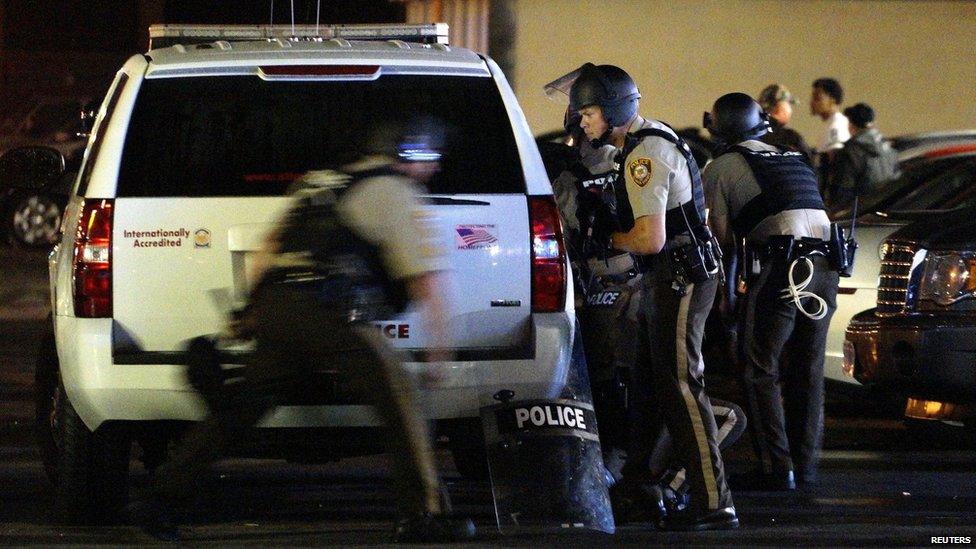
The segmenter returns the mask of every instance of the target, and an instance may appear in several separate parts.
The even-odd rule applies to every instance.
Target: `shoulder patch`
[[[640,187],[644,187],[651,179],[653,168],[651,158],[641,157],[635,159],[629,163],[628,170],[635,183]]]

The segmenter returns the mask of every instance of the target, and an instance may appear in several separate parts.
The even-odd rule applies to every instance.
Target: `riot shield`
[[[514,391],[500,391],[495,397],[501,403],[480,408],[494,501],[499,530],[505,534],[587,529],[610,533],[615,531],[600,443],[582,346],[577,325],[569,375],[565,386],[557,398],[536,398],[520,400]]]

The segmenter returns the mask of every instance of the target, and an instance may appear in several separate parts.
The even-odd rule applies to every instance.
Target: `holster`
[[[717,241],[707,226],[702,225],[696,228],[693,241],[682,245],[672,246],[667,249],[671,263],[675,281],[679,283],[699,283],[718,278],[724,279],[724,272],[722,268],[722,253]]]

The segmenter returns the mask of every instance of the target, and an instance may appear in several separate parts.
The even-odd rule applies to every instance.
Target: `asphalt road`
[[[938,542],[976,541],[976,435],[941,424],[914,431],[867,399],[829,398],[821,483],[810,490],[789,494],[735,492],[733,497],[743,525],[739,531],[700,533],[660,533],[644,525],[623,525],[614,536],[574,532],[504,538],[495,533],[490,484],[463,480],[457,474],[447,453],[440,454],[442,471],[457,509],[474,517],[483,533],[475,545],[580,547],[611,544],[642,546],[925,546]],[[382,455],[319,465],[295,464],[274,460],[227,460],[217,467],[212,481],[182,514],[184,539],[191,544],[247,545],[379,545],[387,543],[394,511],[387,484],[388,462]],[[85,527],[60,525],[50,514],[49,488],[30,435],[32,366],[35,342],[46,315],[44,253],[0,248],[1,283],[0,299],[0,545],[73,544],[144,544],[151,541],[129,526]],[[752,457],[745,437],[725,455],[730,471],[746,470]],[[135,460],[130,488],[137,492],[146,485],[146,474]],[[724,382],[710,379],[712,389]]]

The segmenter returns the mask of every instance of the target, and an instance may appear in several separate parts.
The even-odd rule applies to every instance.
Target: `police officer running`
[[[631,76],[616,66],[586,64],[581,69],[570,90],[570,109],[581,114],[580,125],[591,142],[609,142],[621,150],[615,161],[615,182],[610,186],[617,198],[610,217],[594,226],[593,238],[604,241],[606,246],[635,254],[645,270],[639,318],[639,344],[633,374],[634,393],[630,443],[622,480],[615,490],[618,494],[639,491],[641,485],[651,481],[647,463],[661,430],[661,416],[673,438],[677,460],[686,467],[691,489],[691,503],[684,511],[663,517],[657,527],[678,530],[734,529],[739,524],[725,480],[724,468],[716,437],[716,423],[704,387],[701,342],[704,324],[716,292],[716,259],[711,254],[712,239],[704,223],[704,202],[695,162],[688,147],[667,125],[638,116],[639,91]],[[614,501],[635,501],[625,496]]]
[[[420,185],[438,171],[444,131],[433,118],[416,118],[411,124],[382,126],[368,145],[371,153],[340,171],[309,172],[293,205],[269,239],[257,285],[253,290],[238,333],[256,339],[256,349],[235,392],[190,432],[154,476],[150,497],[130,506],[130,520],[160,539],[177,540],[180,535],[167,511],[170,505],[186,498],[199,478],[227,447],[234,444],[270,410],[306,385],[317,369],[333,369],[375,407],[388,429],[387,441],[394,464],[395,490],[400,518],[396,525],[397,542],[448,542],[471,538],[475,530],[471,520],[448,518],[446,493],[442,493],[425,420],[419,415],[413,383],[392,348],[368,322],[386,318],[402,310],[410,299],[426,303],[428,330],[436,342],[445,343],[445,311],[437,290],[438,253],[418,218]]]
[[[745,241],[744,271],[739,278],[747,287],[739,335],[744,384],[748,400],[748,412],[760,468],[732,486],[763,490],[794,490],[795,484],[816,482],[818,452],[822,444],[824,388],[823,383],[824,352],[828,326],[835,308],[838,282],[837,248],[831,239],[833,233],[817,185],[817,176],[798,151],[786,151],[758,140],[770,130],[766,114],[754,100],[744,93],[731,93],[718,98],[710,113],[705,113],[704,125],[724,150],[704,171],[703,178],[711,217],[710,224],[729,258],[739,241]],[[781,353],[788,347],[789,365],[781,368]]]

